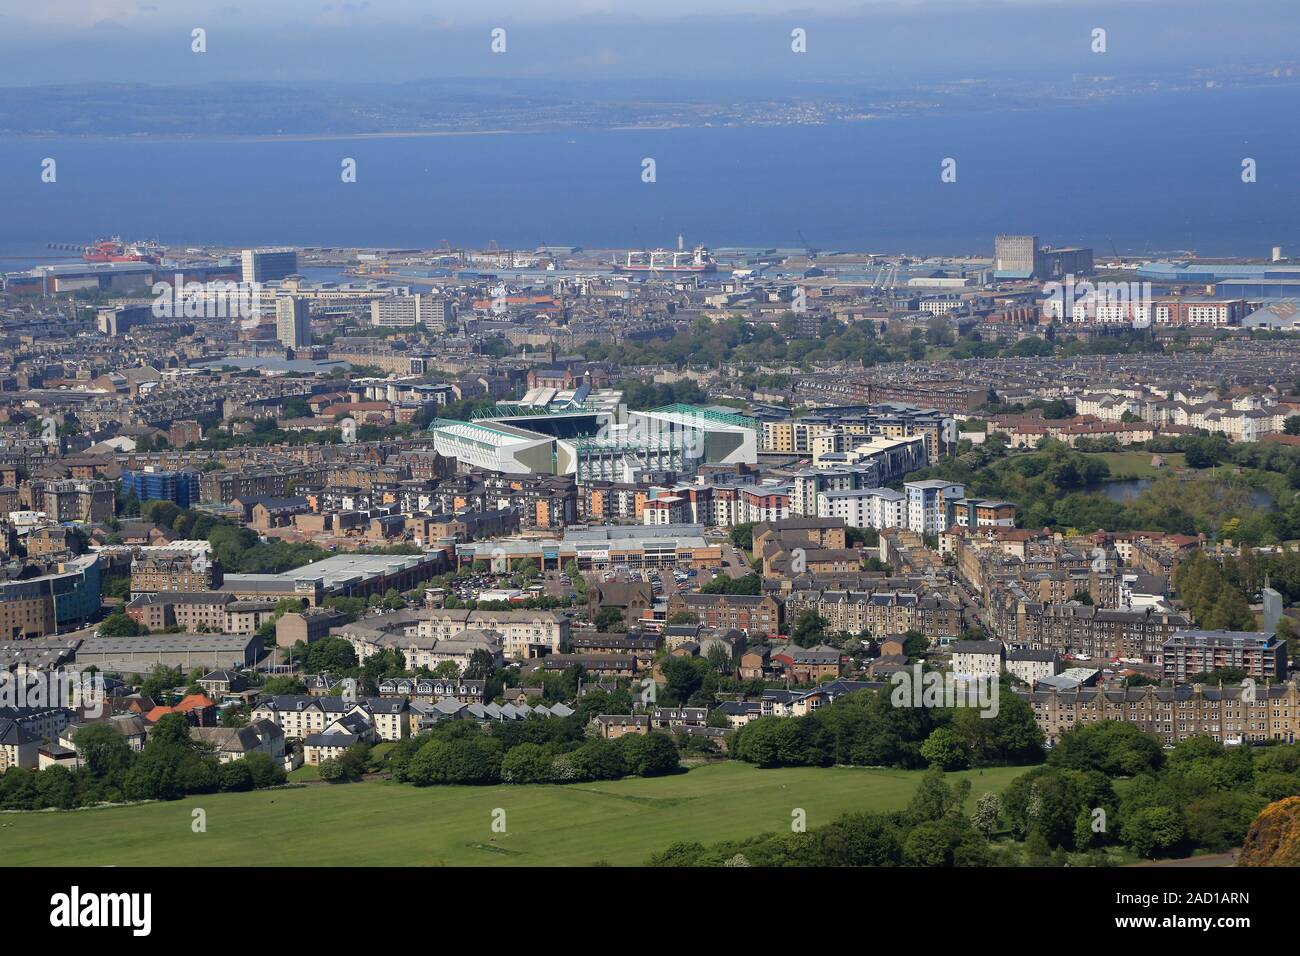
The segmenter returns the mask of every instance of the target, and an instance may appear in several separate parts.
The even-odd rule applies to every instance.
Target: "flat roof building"
[[[159,634],[133,637],[101,637],[84,640],[76,652],[76,661],[79,666],[95,665],[99,670],[127,674],[148,674],[159,664],[186,672],[195,667],[237,669],[255,664],[261,655],[262,639],[255,635],[197,634]]]
[[[340,554],[288,571],[272,574],[225,574],[220,590],[245,598],[298,597],[314,606],[329,596],[365,596],[385,593],[388,589],[407,590],[445,570],[445,552],[439,550],[416,554]]]
[[[1177,630],[1163,645],[1163,672],[1166,679],[1177,681],[1186,680],[1196,675],[1222,669],[1241,670],[1254,679],[1272,681],[1286,680],[1287,672],[1286,644],[1272,632],[1239,632],[1220,630],[1189,630]]]

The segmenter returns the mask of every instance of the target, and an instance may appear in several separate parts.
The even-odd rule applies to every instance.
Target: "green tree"
[[[254,788],[259,789],[282,785],[286,779],[286,774],[283,766],[266,753],[255,752],[247,755],[241,762],[246,765],[250,773]]]
[[[484,649],[477,649],[471,653],[463,675],[468,680],[490,680],[496,672],[496,660],[490,652]]]
[[[1131,776],[1158,769],[1164,760],[1161,746],[1154,737],[1132,724],[1114,721],[1100,721],[1075,728],[1065,733],[1049,754],[1048,761],[1052,766],[1077,770],[1097,770],[1109,777]]]
[[[517,745],[505,753],[501,762],[500,774],[502,782],[521,784],[545,782],[549,780],[553,754],[545,747],[538,744],[525,742]]]
[[[594,737],[572,752],[570,764],[583,778],[594,780],[608,780],[621,778],[628,772],[624,757],[623,737],[617,740],[606,740]]]
[[[299,695],[307,693],[306,683],[301,679],[289,676],[274,676],[266,679],[261,689],[262,694],[269,696]]]
[[[975,827],[988,839],[996,829],[1001,817],[1001,800],[996,792],[986,792],[977,800],[976,809],[972,822]]]
[[[672,739],[664,734],[652,732],[646,735],[625,735],[621,740],[623,744],[623,755],[627,772],[646,777],[663,775],[677,771],[680,765],[678,751]]]
[[[324,637],[308,646],[303,663],[304,670],[309,673],[339,673],[349,670],[357,665],[356,654],[351,644],[346,639],[335,637]]]
[[[36,790],[41,806],[58,809],[73,809],[77,804],[77,786],[72,772],[66,767],[54,765],[36,774]]]
[[[1180,813],[1172,807],[1157,806],[1141,808],[1123,822],[1122,837],[1124,843],[1140,856],[1153,858],[1157,855],[1170,852],[1185,836],[1185,827]]]
[[[825,620],[816,611],[808,610],[801,613],[790,634],[791,640],[796,644],[802,647],[810,647],[820,644],[825,638],[827,626]]]
[[[929,763],[931,767],[937,767],[944,771],[952,771],[966,768],[969,764],[969,756],[961,738],[954,730],[948,727],[939,727],[933,731],[921,746],[921,754]]]
[[[245,759],[229,761],[219,766],[218,771],[219,788],[224,791],[246,791],[254,788],[254,780],[252,771]]]
[[[117,637],[138,636],[146,630],[119,608],[105,618],[98,627],[101,637]]]
[[[165,692],[179,685],[184,678],[179,669],[170,668],[165,665],[160,664],[155,666],[149,675],[141,682],[140,689],[142,695],[158,701]]]
[[[619,608],[610,606],[601,608],[594,617],[593,622],[599,632],[606,632],[620,628],[623,623],[623,614]]]
[[[76,736],[76,746],[85,770],[93,780],[112,787],[120,786],[121,780],[131,762],[133,754],[124,737],[108,722],[95,722],[84,725],[78,729]]]
[[[407,778],[418,786],[438,784],[492,784],[500,781],[503,755],[501,742],[491,737],[445,740],[433,739],[424,744],[411,761],[407,773]]]
[[[762,577],[757,573],[751,573],[738,578],[733,578],[722,572],[700,587],[699,592],[705,594],[757,595],[761,593]]]
[[[701,658],[669,656],[661,662],[660,669],[665,679],[665,685],[662,697],[663,703],[676,706],[688,705],[695,696],[702,689],[709,666],[707,661]]]
[[[753,536],[754,522],[748,522],[731,526],[729,533],[729,539],[733,545],[747,552],[753,551]]]

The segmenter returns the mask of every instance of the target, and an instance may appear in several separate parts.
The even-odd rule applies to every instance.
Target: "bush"
[[[756,764],[761,767],[820,765],[826,762],[826,755],[821,743],[818,725],[806,718],[792,718],[765,717],[749,722],[738,731],[736,737],[735,756],[739,759]]]
[[[625,766],[628,772],[641,776],[656,776],[676,772],[680,767],[678,752],[671,738],[663,734],[651,733],[647,735],[627,735],[621,738]]]
[[[62,809],[71,809],[77,805],[77,786],[72,772],[66,767],[57,765],[49,767],[36,775],[35,789],[41,806]]]
[[[1251,823],[1268,802],[1264,797],[1247,792],[1216,792],[1186,803],[1183,814],[1187,837],[1197,847],[1219,852],[1240,846],[1245,838]]]
[[[1257,774],[1254,784],[1254,791],[1270,802],[1282,799],[1289,796],[1300,796],[1300,774],[1272,773]]]
[[[597,780],[609,780],[621,778],[627,773],[623,747],[620,740],[608,740],[594,737],[569,755],[569,763],[584,779]]]
[[[354,782],[360,780],[368,768],[370,760],[370,748],[368,744],[360,743],[347,748],[338,758],[331,758],[320,762],[318,772],[321,779],[330,782]]]
[[[259,789],[282,785],[286,779],[286,774],[282,764],[267,754],[259,752],[255,752],[247,755],[242,761],[248,768],[252,778],[254,788]]]
[[[217,773],[221,791],[245,791],[253,789],[254,785],[253,774],[245,759],[237,759],[219,766]]]

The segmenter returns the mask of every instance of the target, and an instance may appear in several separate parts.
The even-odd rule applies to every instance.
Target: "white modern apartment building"
[[[904,482],[907,512],[907,528],[919,534],[937,535],[947,528],[947,502],[965,498],[963,484],[938,479]]]
[[[903,528],[907,526],[906,496],[902,493],[887,488],[824,491],[817,497],[817,517],[840,518],[848,527],[880,529],[888,528]]]
[[[806,468],[794,474],[791,485],[790,506],[791,514],[811,516],[818,515],[818,498],[828,492],[861,491],[878,487],[881,483],[879,479],[879,468],[875,460],[820,468]]]

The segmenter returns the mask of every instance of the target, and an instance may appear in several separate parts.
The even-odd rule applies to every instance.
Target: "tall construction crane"
[[[821,250],[810,246],[806,238],[801,230],[796,230],[799,237],[805,249],[806,257],[810,261],[815,260],[818,254]]]

